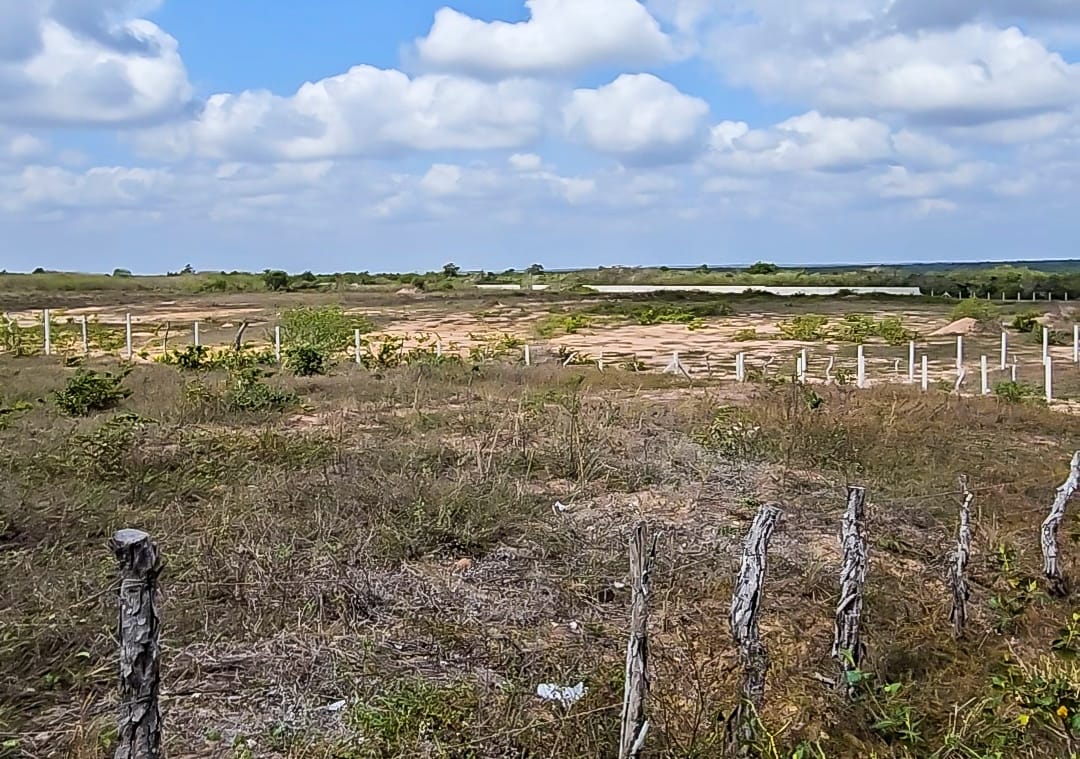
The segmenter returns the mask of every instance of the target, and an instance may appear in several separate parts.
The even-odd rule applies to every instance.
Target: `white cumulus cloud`
[[[684,94],[671,84],[651,74],[623,74],[610,83],[596,89],[576,89],[563,109],[564,127],[569,136],[599,152],[613,155],[629,162],[675,162],[687,159],[703,148],[707,134],[706,121],[710,108],[704,100]]]
[[[524,22],[482,21],[446,6],[437,11],[432,28],[426,37],[416,40],[416,50],[421,61],[430,67],[475,73],[501,75],[539,75],[570,72],[601,65],[641,65],[666,60],[676,55],[673,44],[644,6],[635,0],[525,0],[531,16]]]
[[[171,118],[184,110],[193,95],[179,52],[177,41],[151,22],[130,15],[138,6],[117,0],[4,0],[0,5],[0,122],[28,126],[120,126],[144,124]]]
[[[261,90],[211,96],[194,120],[147,133],[139,140],[144,150],[178,156],[195,155],[215,158],[255,160],[314,160],[339,157],[393,155],[412,150],[465,149],[508,149],[527,145],[543,134],[547,88],[533,81],[513,79],[490,83],[452,75],[426,75],[413,78],[399,71],[360,64],[345,73],[302,85],[295,94],[285,97]]]

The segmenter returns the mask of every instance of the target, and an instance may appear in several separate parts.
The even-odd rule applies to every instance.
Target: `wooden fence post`
[[[847,490],[847,508],[843,519],[841,538],[843,557],[840,584],[840,600],[836,609],[832,655],[840,661],[843,684],[849,697],[854,695],[854,681],[851,675],[858,669],[866,650],[860,638],[861,615],[864,589],[868,567],[868,551],[864,528],[866,490],[862,487],[849,486]]]
[[[619,759],[637,759],[641,755],[649,724],[645,716],[645,703],[648,691],[648,607],[651,579],[651,571],[656,549],[656,536],[648,547],[648,532],[645,523],[641,521],[636,528],[629,544],[630,569],[632,588],[631,629],[626,655],[625,684],[621,720]]]
[[[1044,575],[1048,582],[1050,591],[1053,595],[1064,596],[1068,588],[1066,579],[1061,571],[1058,561],[1057,535],[1060,524],[1064,517],[1066,504],[1080,486],[1080,451],[1077,451],[1071,459],[1069,477],[1056,491],[1056,496],[1051,508],[1050,513],[1041,526],[1041,544],[1044,562],[1043,567]]]
[[[960,475],[959,483],[963,500],[960,509],[960,519],[956,551],[950,559],[949,572],[949,580],[952,593],[952,606],[949,618],[953,625],[954,637],[958,639],[962,636],[966,622],[966,603],[970,594],[966,576],[966,569],[970,553],[971,530],[970,525],[970,508],[975,495],[968,489],[968,481],[966,475]]]
[[[83,355],[89,355],[89,346],[88,331],[87,316],[83,315],[81,318],[81,335],[82,351]]]
[[[778,505],[768,504],[759,509],[744,544],[741,567],[734,589],[729,620],[732,636],[739,649],[739,659],[743,669],[743,679],[739,704],[728,720],[726,737],[728,754],[735,756],[742,749],[753,746],[758,737],[759,715],[764,700],[765,680],[769,662],[767,649],[760,639],[759,612],[767,566],[767,555],[770,538],[783,512]]]
[[[158,700],[159,694],[160,664],[159,631],[160,621],[157,605],[157,581],[161,566],[159,551],[149,535],[139,530],[126,529],[116,532],[111,541],[110,547],[118,563],[121,581],[120,588],[119,634],[120,640],[119,665],[120,712],[118,724],[118,745],[113,759],[161,759],[161,717]]]

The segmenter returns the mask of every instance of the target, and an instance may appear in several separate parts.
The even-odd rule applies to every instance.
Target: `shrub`
[[[116,374],[85,369],[78,369],[73,377],[69,378],[64,389],[56,392],[55,399],[58,406],[63,413],[70,416],[86,416],[93,412],[105,410],[114,407],[131,394],[131,390],[122,387],[122,382],[127,372]]]
[[[281,326],[288,341],[293,347],[302,346],[313,348],[328,359],[347,349],[352,339],[353,330],[359,329],[363,332],[372,332],[373,326],[370,320],[362,316],[349,316],[340,306],[330,305],[318,307],[302,306],[286,309],[281,316]]]
[[[1041,327],[1040,319],[1042,316],[1042,312],[1035,310],[1027,310],[1015,316],[1011,324],[1012,328],[1022,333],[1028,333],[1037,332]]]
[[[747,273],[753,275],[763,275],[774,274],[779,271],[779,267],[772,263],[759,261],[747,268]]]
[[[998,308],[990,302],[977,299],[966,299],[957,304],[951,311],[951,320],[956,320],[966,318],[973,318],[980,322],[988,322],[993,320],[998,316],[999,312]]]
[[[289,289],[289,277],[286,272],[279,270],[268,270],[262,276],[263,282],[267,289],[273,291],[280,291]]]
[[[744,328],[735,332],[731,339],[735,342],[747,342],[759,339],[759,336],[755,328]]]
[[[794,317],[789,320],[782,321],[777,325],[784,338],[791,340],[806,341],[816,341],[825,339],[828,335],[827,325],[828,317],[814,314],[807,314]]]
[[[325,374],[327,369],[327,358],[321,351],[310,345],[302,344],[287,348],[284,352],[285,365],[297,376],[312,376]]]
[[[209,351],[205,346],[199,345],[189,345],[182,351],[176,352],[168,363],[174,363],[180,368],[186,370],[199,370],[208,368],[212,363],[209,356]]]
[[[994,385],[992,389],[995,396],[1008,403],[1022,403],[1037,400],[1039,391],[1035,386],[1022,382],[1004,381]]]
[[[295,404],[298,400],[296,395],[283,389],[271,387],[262,381],[263,372],[256,367],[248,367],[234,372],[232,387],[226,396],[226,405],[231,411],[250,412],[281,411]]]

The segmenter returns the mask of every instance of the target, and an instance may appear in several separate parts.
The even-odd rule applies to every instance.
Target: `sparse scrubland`
[[[610,757],[616,752],[628,618],[627,538],[641,519],[661,535],[652,586],[648,756],[688,759],[720,756],[726,718],[736,705],[740,672],[727,618],[745,531],[761,503],[779,502],[785,514],[772,542],[762,608],[762,635],[770,655],[761,742],[747,750],[762,757],[980,759],[1070,756],[1080,725],[1080,615],[1072,597],[1050,598],[1042,585],[1038,528],[1080,442],[1078,419],[1034,403],[1022,382],[982,399],[893,385],[808,387],[777,378],[744,384],[548,363],[520,366],[520,340],[488,336],[462,356],[440,355],[430,339],[405,348],[371,323],[332,309],[307,309],[281,317],[299,339],[281,368],[264,346],[240,351],[175,346],[165,357],[118,367],[116,359],[0,355],[0,757],[109,757],[115,741],[116,570],[106,542],[119,527],[149,531],[162,549],[163,710],[169,756],[332,758]],[[830,651],[841,561],[837,536],[848,483],[868,487],[870,564],[863,624],[868,656],[854,675],[855,699],[824,683],[839,671]],[[961,473],[975,492],[968,635],[952,639],[945,559],[954,544]],[[701,304],[672,301],[665,305],[622,302],[555,310],[549,322],[564,330],[571,316],[643,324],[713,318]],[[900,323],[788,313],[785,329],[797,340],[824,339],[826,329],[886,345]],[[587,695],[568,709],[536,698],[538,683],[582,683]],[[1076,574],[1077,530],[1071,514],[1061,531],[1065,574]],[[354,328],[365,335],[361,365],[348,355]]]

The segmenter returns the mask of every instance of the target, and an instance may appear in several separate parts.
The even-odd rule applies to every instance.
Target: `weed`
[[[254,366],[238,370],[233,374],[231,387],[226,397],[226,404],[232,410],[242,412],[258,412],[281,411],[295,404],[298,400],[294,393],[270,386],[262,381],[263,372]]]
[[[464,759],[481,756],[477,749],[467,750],[453,747],[469,740],[468,728],[479,705],[475,690],[467,682],[438,686],[418,678],[395,681],[366,702],[356,705],[349,714],[349,725],[360,732],[360,740],[367,750],[364,756],[379,757],[427,756],[445,759]]]
[[[802,341],[815,341],[827,339],[829,332],[827,328],[828,322],[828,317],[813,314],[806,314],[797,316],[779,323],[778,327],[784,339]]]
[[[325,306],[299,306],[283,310],[280,321],[285,340],[293,346],[310,347],[329,357],[346,351],[357,328],[363,333],[372,332],[375,325],[366,317],[346,314],[340,306],[329,305]]]
[[[993,394],[998,398],[1008,403],[1017,404],[1029,402],[1034,402],[1039,400],[1039,390],[1034,386],[1023,382],[1004,381],[994,384],[992,390]]]
[[[733,342],[748,342],[762,339],[758,334],[756,328],[744,328],[736,331],[731,338]]]
[[[1042,312],[1035,310],[1025,310],[1015,316],[1010,326],[1015,330],[1022,333],[1039,333],[1041,325]]]
[[[76,370],[75,375],[69,378],[63,390],[55,391],[55,402],[63,413],[70,416],[86,416],[94,412],[106,410],[115,407],[123,400],[131,395],[131,390],[121,385],[129,370],[116,374],[80,368]]]
[[[307,344],[302,344],[288,347],[283,353],[284,363],[296,376],[308,377],[325,374],[327,370],[327,356],[315,346]]]

